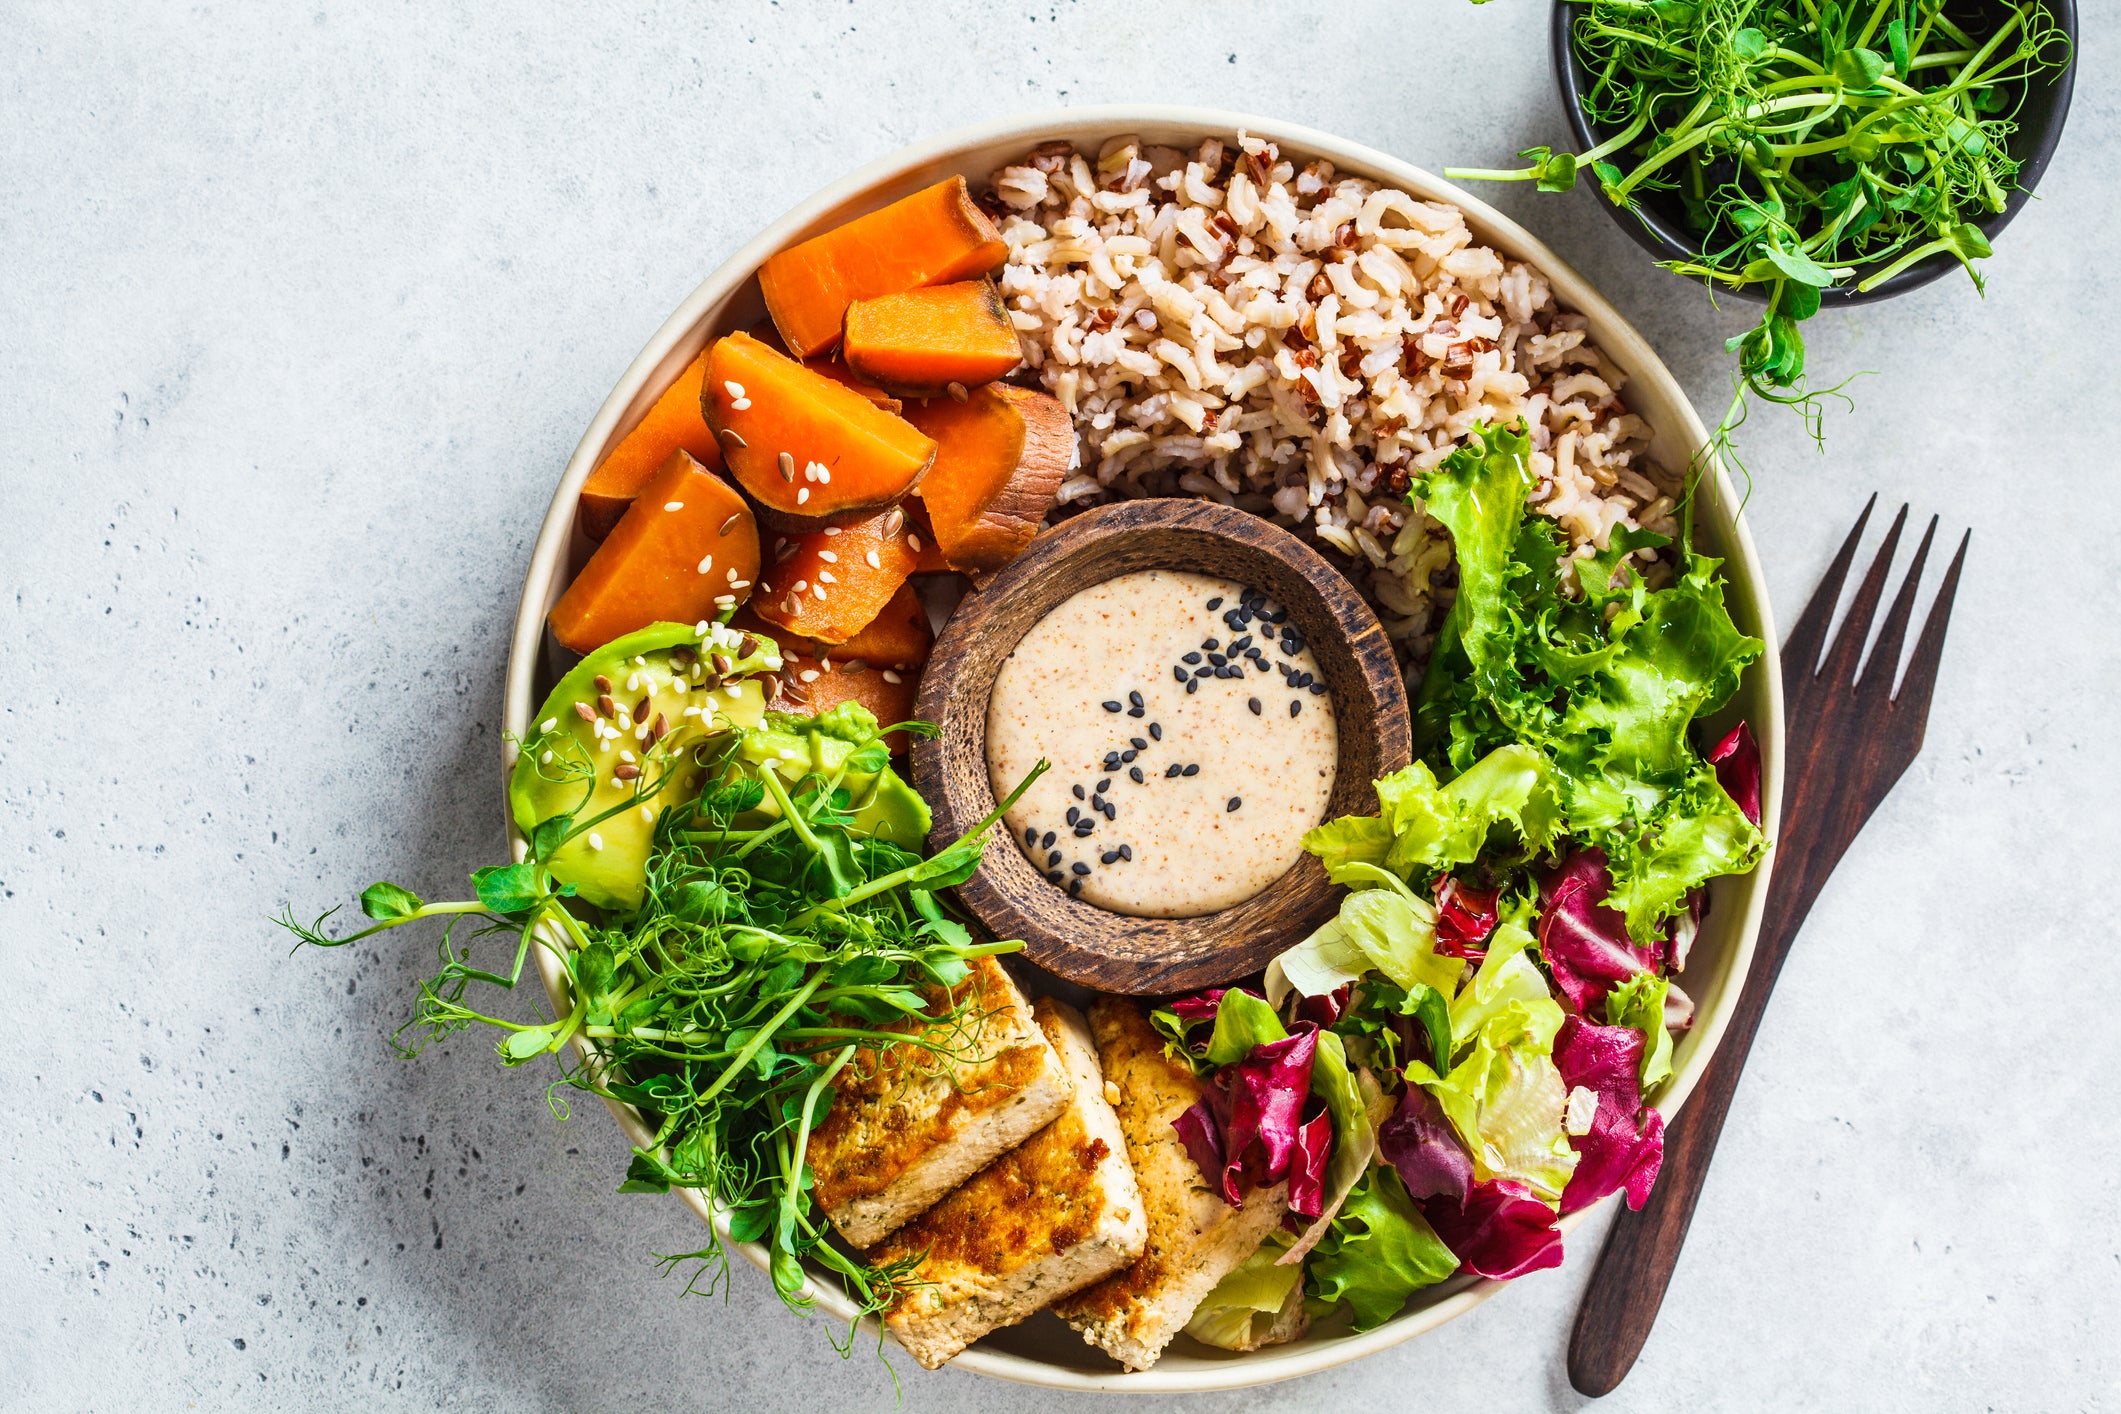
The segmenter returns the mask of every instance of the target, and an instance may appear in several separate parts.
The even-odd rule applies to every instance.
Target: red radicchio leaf
[[[1394,1111],[1378,1128],[1379,1155],[1397,1171],[1411,1198],[1443,1197],[1462,1205],[1470,1195],[1473,1177],[1473,1163],[1435,1099],[1419,1085],[1409,1083]]]
[[[1289,1037],[1257,1046],[1245,1060],[1224,1068],[1206,1082],[1201,1099],[1172,1122],[1174,1130],[1225,1201],[1233,1207],[1241,1207],[1243,1182],[1248,1176],[1257,1185],[1271,1185],[1288,1176],[1296,1153],[1317,1041],[1317,1027],[1300,1021]]]
[[[1628,935],[1623,914],[1602,904],[1613,887],[1605,855],[1593,846],[1576,851],[1542,881],[1544,908],[1539,927],[1539,945],[1559,988],[1574,1010],[1583,1012],[1618,984],[1655,967],[1656,952],[1636,946]]]
[[[1759,825],[1761,818],[1761,760],[1757,743],[1746,722],[1742,721],[1706,754],[1706,759],[1714,768],[1720,784],[1752,824]]]
[[[1331,993],[1323,996],[1300,998],[1296,1013],[1297,1019],[1310,1022],[1322,1028],[1329,1027],[1337,1021],[1345,1010],[1351,993],[1352,984],[1344,984]]]
[[[1643,1105],[1638,1076],[1646,1038],[1634,1027],[1595,1025],[1573,1016],[1566,1019],[1555,1040],[1552,1058],[1566,1086],[1588,1088],[1598,1097],[1589,1132],[1570,1137],[1580,1160],[1562,1196],[1561,1213],[1572,1213],[1620,1189],[1632,1209],[1642,1208],[1662,1163],[1664,1123],[1660,1113]]]
[[[1169,1008],[1181,1021],[1192,1022],[1214,1019],[1226,988],[1213,988],[1188,996],[1177,998],[1168,1003]]]
[[[1531,1271],[1561,1265],[1562,1243],[1554,1210],[1533,1196],[1527,1185],[1511,1180],[1495,1179],[1476,1184],[1463,1206],[1446,1198],[1431,1198],[1423,1206],[1430,1224],[1469,1273],[1497,1279],[1510,1279]]]
[[[1497,903],[1500,891],[1475,889],[1464,885],[1451,876],[1445,874],[1436,882],[1435,895],[1437,908],[1435,951],[1444,954],[1464,958],[1477,964],[1485,959],[1487,940],[1498,920]]]
[[[1331,1117],[1320,1101],[1318,1113],[1300,1126],[1296,1133],[1293,1161],[1288,1172],[1288,1201],[1290,1213],[1304,1219],[1316,1219],[1323,1213],[1326,1170],[1333,1143]]]

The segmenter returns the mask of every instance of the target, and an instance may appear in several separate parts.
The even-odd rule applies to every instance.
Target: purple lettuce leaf
[[[1422,1206],[1429,1223],[1460,1262],[1462,1269],[1484,1277],[1507,1280],[1531,1271],[1560,1265],[1562,1258],[1562,1242],[1554,1210],[1533,1196],[1528,1187],[1513,1180],[1495,1179],[1476,1184],[1463,1205],[1447,1198],[1431,1198]]]
[[[1214,1188],[1233,1207],[1241,1206],[1244,1188],[1275,1184],[1288,1176],[1296,1152],[1317,1044],[1317,1027],[1300,1021],[1291,1035],[1282,1040],[1256,1046],[1244,1060],[1223,1068],[1204,1082],[1202,1098],[1173,1121],[1173,1127]]]
[[[1706,759],[1714,768],[1720,785],[1751,823],[1758,825],[1761,820],[1761,760],[1758,745],[1746,722],[1742,721],[1706,754]]]
[[[1645,1038],[1637,1027],[1598,1026],[1570,1016],[1555,1038],[1553,1061],[1572,1092],[1581,1086],[1597,1096],[1597,1105],[1587,1133],[1570,1136],[1580,1160],[1562,1196],[1561,1213],[1575,1212],[1615,1191],[1624,1191],[1630,1208],[1641,1209],[1662,1163],[1664,1122],[1660,1113],[1643,1105],[1639,1077]]]
[[[1498,921],[1499,890],[1470,888],[1447,874],[1439,877],[1434,889],[1437,913],[1435,929],[1435,952],[1479,963],[1485,959],[1487,941]]]
[[[1623,913],[1603,905],[1613,886],[1604,853],[1593,846],[1573,853],[1542,881],[1543,908],[1538,935],[1541,951],[1563,996],[1576,1011],[1584,1012],[1617,984],[1656,967],[1657,952],[1636,946],[1629,936]]]
[[[1438,1103],[1418,1084],[1408,1083],[1394,1112],[1378,1127],[1378,1154],[1396,1170],[1409,1195],[1417,1200],[1440,1196],[1462,1205],[1470,1195],[1473,1179],[1473,1162]]]
[[[1288,1201],[1290,1214],[1307,1220],[1319,1218],[1324,1209],[1326,1172],[1334,1140],[1331,1117],[1322,1102],[1317,1102],[1317,1113],[1297,1129],[1293,1159],[1288,1172]]]

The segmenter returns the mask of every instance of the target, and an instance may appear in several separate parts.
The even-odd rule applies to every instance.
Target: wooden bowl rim
[[[930,662],[947,670],[924,672],[915,711],[919,719],[947,726],[943,737],[917,743],[912,751],[913,782],[935,812],[931,849],[950,844],[995,809],[997,801],[986,766],[986,704],[1001,663],[1037,622],[1070,596],[1121,575],[1154,568],[1190,572],[1195,566],[1173,560],[1186,552],[1143,547],[1138,564],[1114,541],[1198,538],[1228,549],[1236,560],[1281,572],[1240,575],[1251,587],[1270,588],[1261,580],[1289,576],[1274,596],[1299,623],[1325,677],[1341,685],[1333,695],[1337,732],[1336,778],[1324,818],[1377,811],[1373,782],[1410,761],[1410,716],[1404,681],[1381,623],[1347,577],[1309,545],[1259,515],[1215,502],[1180,497],[1117,501],[1076,515],[1040,532],[1023,553],[955,608],[936,642]],[[1252,897],[1221,911],[1185,918],[1139,918],[1072,900],[1044,880],[1014,843],[996,837],[974,877],[958,887],[958,897],[995,936],[1025,941],[1027,960],[1065,980],[1121,995],[1161,995],[1228,983],[1262,969],[1270,959],[1332,916],[1342,892],[1309,854]],[[1067,570],[1084,559],[1117,555],[1123,565],[1071,583]],[[1292,603],[1286,589],[1299,583],[1316,601]],[[1357,700],[1343,700],[1349,683],[1360,684]]]

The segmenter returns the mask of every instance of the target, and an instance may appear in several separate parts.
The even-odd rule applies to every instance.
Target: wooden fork
[[[1667,1131],[1662,1170],[1642,1211],[1619,1211],[1579,1309],[1568,1356],[1569,1380],[1580,1393],[1596,1397],[1614,1390],[1629,1371],[1650,1332],[1676,1262],[1747,1054],[1791,943],[1830,872],[1921,748],[1946,629],[1971,532],[1962,537],[1895,694],[1894,675],[1937,524],[1933,516],[1867,660],[1863,651],[1909,510],[1903,505],[1830,646],[1827,635],[1846,578],[1876,500],[1872,496],[1782,650],[1787,726],[1784,810],[1764,918],[1749,972],[1722,1041],[1684,1109]]]

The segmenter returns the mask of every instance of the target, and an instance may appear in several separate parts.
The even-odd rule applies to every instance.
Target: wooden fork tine
[[[1882,706],[1891,698],[1894,682],[1897,675],[1904,638],[1939,518],[1933,516],[1925,531],[1864,667],[1860,684],[1862,695]]]
[[[1785,643],[1782,656],[1786,676],[1807,682],[1816,671],[1843,585],[1877,499],[1874,492]]]
[[[1894,701],[1897,730],[1904,735],[1910,756],[1921,744],[1952,607],[1971,533],[1969,529],[1964,535],[1933,602]]]
[[[1904,503],[1890,527],[1875,559],[1851,601],[1836,638],[1820,668],[1820,674],[1827,682],[1844,688],[1853,684],[1879,601],[1897,549],[1897,545],[1908,513],[1908,506]]]

